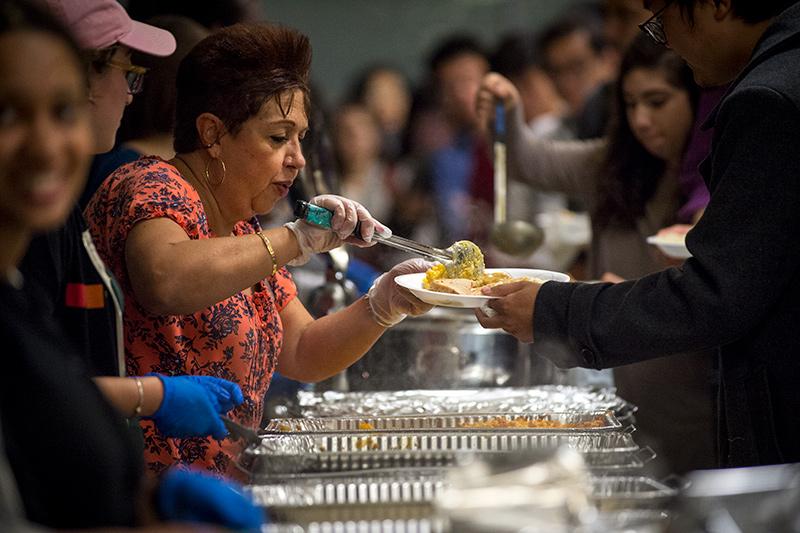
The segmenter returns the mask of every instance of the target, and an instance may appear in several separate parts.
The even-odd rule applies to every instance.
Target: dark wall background
[[[313,77],[325,100],[332,105],[342,97],[353,79],[363,68],[375,63],[390,63],[402,69],[415,82],[424,74],[428,55],[440,38],[457,31],[468,31],[481,38],[485,45],[493,46],[499,36],[508,31],[523,29],[534,30],[541,27],[578,0],[295,0],[289,1],[263,0],[267,20],[293,26],[310,36],[314,50]]]

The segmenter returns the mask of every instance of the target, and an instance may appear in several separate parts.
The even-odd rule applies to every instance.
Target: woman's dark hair
[[[165,58],[133,51],[131,63],[148,69],[141,93],[137,94],[123,116],[116,140],[122,142],[162,134],[170,134],[174,131],[176,92],[176,77],[180,61],[185,57],[194,46],[210,33],[207,29],[190,18],[176,15],[160,15],[146,21],[150,24],[168,31],[176,38],[177,47],[174,53]]]
[[[274,99],[280,105],[280,96],[288,91],[299,90],[303,93],[306,111],[309,109],[308,77],[311,63],[311,47],[307,37],[294,29],[266,24],[237,24],[217,31],[198,43],[180,63],[176,83],[177,89],[174,149],[179,153],[190,152],[201,147],[195,122],[202,113],[209,112],[220,118],[230,134],[236,134],[246,120],[256,115],[267,100]],[[280,107],[285,115],[291,110]]]
[[[62,41],[73,54],[77,62],[81,65],[83,58],[80,48],[69,32],[59,21],[46,11],[26,0],[3,0],[0,4],[0,35],[14,31],[32,31],[48,33]],[[81,68],[81,75],[86,81],[86,72]]]
[[[645,205],[653,195],[666,166],[664,161],[648,152],[634,136],[627,118],[622,84],[630,71],[639,68],[661,71],[672,86],[688,92],[693,115],[696,111],[699,89],[688,66],[675,52],[657,44],[643,34],[635,39],[623,58],[615,88],[614,111],[610,125],[608,139],[609,145],[605,162],[598,184],[600,201],[596,209],[595,222],[601,227],[612,225],[630,226],[645,213]]]

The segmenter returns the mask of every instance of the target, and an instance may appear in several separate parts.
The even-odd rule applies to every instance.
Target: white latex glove
[[[428,312],[433,306],[423,302],[414,296],[411,292],[395,283],[395,277],[405,274],[424,272],[436,264],[419,258],[407,260],[394,266],[390,271],[379,276],[375,281],[367,294],[368,302],[374,318],[377,323],[384,327],[390,327],[400,322],[408,315],[416,316]]]
[[[306,264],[312,254],[325,252],[338,247],[345,243],[351,244],[359,247],[370,247],[377,243],[372,238],[376,231],[384,236],[391,236],[391,231],[371,216],[367,209],[359,203],[340,196],[332,195],[320,195],[311,199],[310,203],[329,209],[334,213],[331,222],[331,229],[324,228],[310,224],[302,220],[295,220],[284,225],[294,233],[299,245],[300,254],[287,264],[294,266]],[[352,235],[358,221],[361,223],[361,239]]]

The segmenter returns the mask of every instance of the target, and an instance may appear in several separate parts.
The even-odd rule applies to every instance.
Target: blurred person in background
[[[560,94],[568,104],[570,116],[568,122],[575,136],[580,139],[595,138],[604,135],[608,110],[599,110],[599,116],[593,117],[584,116],[589,99],[600,98],[602,102],[609,102],[609,96],[595,95],[599,91],[611,91],[608,83],[614,79],[616,74],[616,64],[603,35],[602,20],[590,11],[570,11],[566,15],[549,25],[540,34],[538,46],[543,56],[545,68],[554,81]]]
[[[493,200],[493,180],[492,165],[485,140],[478,134],[479,124],[475,109],[475,102],[482,78],[490,70],[486,53],[476,39],[467,35],[453,35],[442,41],[431,54],[430,69],[435,85],[436,96],[444,117],[454,134],[448,144],[432,152],[428,163],[441,236],[437,242],[448,243],[462,239],[469,239],[481,244],[486,241]]]
[[[571,130],[567,127],[564,120],[568,111],[566,103],[560,96],[552,80],[545,70],[537,45],[537,35],[530,33],[513,33],[502,37],[491,59],[492,69],[510,80],[519,91],[523,113],[523,118],[532,135],[544,139],[568,139],[573,137]],[[559,220],[567,206],[567,197],[561,193],[535,191],[526,185],[512,180],[508,185],[508,219],[513,220],[524,220],[535,221],[540,214],[548,212],[553,220]],[[524,266],[563,271],[568,269],[575,256],[574,246],[568,252],[558,248],[558,228],[551,225],[544,228],[547,237],[541,247],[528,257],[517,257],[504,254],[493,248],[487,249],[491,263],[506,266]]]
[[[131,62],[148,70],[141,89],[123,115],[116,138],[116,146],[109,152],[95,156],[91,166],[87,185],[81,197],[80,204],[83,209],[102,181],[121,165],[139,158],[143,155],[156,155],[165,159],[173,157],[172,137],[175,111],[175,79],[179,63],[194,45],[208,35],[208,30],[196,22],[186,17],[174,15],[161,15],[147,21],[150,25],[170,32],[177,42],[175,52],[166,57],[136,52],[132,53]]]
[[[665,266],[660,256],[646,242],[646,238],[674,222],[681,200],[678,172],[691,130],[699,92],[689,68],[679,56],[641,35],[624,55],[615,91],[616,99],[614,124],[607,138],[588,141],[547,141],[536,138],[523,126],[519,93],[509,81],[494,73],[487,76],[482,84],[479,101],[479,112],[488,122],[493,116],[493,102],[498,98],[504,101],[509,115],[508,145],[511,174],[538,189],[560,191],[582,196],[592,218],[592,241],[589,249],[592,278],[617,282],[657,271]],[[638,406],[637,425],[645,438],[666,460],[666,471],[682,472],[714,466],[712,359],[705,351],[620,367],[613,371],[619,395]]]
[[[701,87],[693,127],[687,149],[682,161],[679,179],[686,200],[679,210],[677,218],[680,224],[660,230],[659,235],[667,235],[673,233],[685,234],[699,219],[709,201],[709,191],[699,171],[700,163],[710,152],[713,129],[702,126],[727,89],[723,87]],[[639,25],[650,17],[650,12],[643,7],[641,0],[604,0],[604,34],[607,42],[620,57],[634,39],[640,32]],[[605,107],[596,96],[586,104],[586,117],[597,116],[603,111],[592,111]]]
[[[400,162],[390,162],[381,156],[381,133],[377,119],[365,106],[357,103],[348,103],[339,107],[334,114],[332,134],[335,152],[339,168],[339,191],[341,195],[365,205],[377,219],[392,220],[395,212],[403,207],[402,200],[411,183],[412,177],[411,172]],[[388,247],[380,246],[354,250],[354,256],[381,272],[397,262],[398,254]],[[396,204],[400,199],[401,205]]]
[[[264,521],[261,510],[244,498],[235,485],[194,472],[170,471],[156,485],[144,481],[142,458],[119,413],[108,403],[87,372],[84,359],[60,325],[45,310],[48,296],[33,288],[17,268],[34,234],[60,227],[68,217],[83,186],[95,142],[87,94],[90,85],[78,45],[54,17],[21,0],[6,0],[0,4],[0,177],[0,338],[6,355],[0,379],[0,417],[2,446],[9,470],[2,473],[2,494],[16,484],[15,514],[21,512],[32,523],[60,529],[154,526],[158,520],[206,522],[238,529],[258,529]],[[5,531],[12,526],[0,516]]]
[[[137,416],[152,417],[165,433],[178,436],[205,435],[213,434],[220,439],[228,434],[218,417],[243,400],[236,384],[212,378],[172,379],[156,375],[127,379],[124,366],[121,296],[115,281],[99,258],[80,210],[76,204],[65,225],[32,240],[19,268],[27,279],[26,290],[40,292],[41,312],[58,321],[95,375],[98,386],[121,413],[134,419],[132,426],[138,432]],[[137,49],[150,54],[168,55],[176,47],[173,37],[166,31],[131,20],[115,0],[48,0],[42,4],[63,22],[76,37],[87,65],[89,114],[93,135],[95,152],[105,151],[111,146],[123,112],[142,82],[143,70],[130,62],[131,50]]]
[[[288,378],[306,382],[323,380],[352,364],[390,327],[411,314],[421,314],[431,309],[394,282],[396,275],[425,271],[431,264],[415,258],[398,265],[377,279],[367,295],[339,312],[314,320],[298,299],[296,287],[285,265],[303,266],[313,254],[328,251],[345,243],[370,247],[374,231],[387,231],[361,204],[333,195],[314,197],[311,202],[333,211],[332,230],[297,221],[279,227],[262,228],[258,219],[286,197],[305,160],[300,144],[308,129],[308,79],[312,51],[307,37],[291,29],[263,24],[239,24],[218,30],[196,45],[182,61],[178,73],[174,147],[177,155],[169,161],[149,156],[123,166],[102,183],[85,212],[99,252],[119,280],[125,297],[126,355],[130,372],[154,371],[169,375],[202,374],[228,379],[239,384],[246,400],[230,417],[255,430],[262,419],[263,399],[275,369]],[[157,473],[174,464],[191,465],[229,476],[242,476],[234,463],[244,445],[231,440],[171,439],[144,421],[147,465]],[[358,221],[361,225],[361,238],[351,235]]]
[[[514,33],[503,36],[491,57],[491,69],[507,78],[518,88],[523,108],[523,118],[533,134],[541,138],[560,139],[570,138],[570,133],[563,121],[569,109],[565,101],[560,95],[552,79],[545,69],[543,60],[537,46],[538,37],[532,33]]]
[[[385,162],[381,155],[381,132],[377,117],[361,104],[349,103],[341,106],[334,112],[332,128],[332,138],[339,169],[340,185],[339,193],[368,207],[370,211],[377,219],[388,220],[393,208],[392,178],[393,167]]]
[[[624,53],[640,32],[638,25],[649,18],[650,14],[647,10],[643,8],[641,0],[605,0],[603,7],[603,32],[606,42],[618,57],[616,62],[618,63]]]
[[[405,155],[406,148],[404,143],[412,101],[412,96],[409,82],[400,70],[389,66],[380,65],[368,68],[358,77],[350,99],[354,102],[360,102],[374,115],[379,125],[381,136],[381,154],[387,161],[396,161]]]
[[[343,196],[369,207],[370,213],[380,220],[388,220],[394,208],[394,196],[392,191],[394,166],[388,163],[381,155],[382,136],[378,120],[364,105],[356,103],[342,104],[333,114],[332,137],[334,152],[337,161],[339,182],[339,193]],[[383,265],[389,257],[388,247],[378,246],[352,250],[350,254],[351,263],[348,267],[348,274],[362,293],[383,270]]]

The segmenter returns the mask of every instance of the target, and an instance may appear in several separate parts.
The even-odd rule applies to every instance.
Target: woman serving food
[[[175,157],[168,161],[148,156],[120,168],[105,181],[87,207],[86,216],[100,254],[118,278],[125,294],[125,344],[128,369],[131,373],[206,374],[238,382],[246,399],[232,417],[254,429],[262,417],[263,397],[275,369],[290,378],[310,382],[322,380],[351,365],[390,327],[408,315],[422,314],[431,308],[394,283],[396,275],[424,271],[431,265],[417,258],[400,264],[376,280],[368,295],[338,313],[314,320],[296,297],[297,290],[284,264],[302,265],[312,254],[327,251],[345,242],[370,247],[374,231],[387,232],[360,204],[332,195],[316,197],[311,202],[333,211],[332,231],[299,221],[277,228],[263,229],[255,216],[268,213],[286,194],[305,162],[299,143],[308,129],[308,76],[311,54],[308,38],[291,29],[267,25],[237,25],[220,30],[199,43],[181,63],[177,78]],[[150,469],[157,472],[176,462],[193,465],[234,476],[231,459],[241,450],[232,440],[168,439],[145,421],[146,460]],[[350,236],[359,221],[363,240]]]

